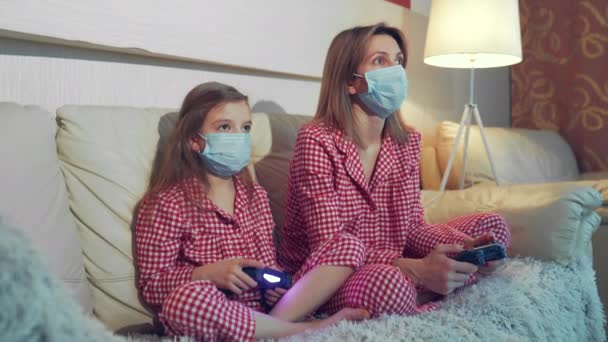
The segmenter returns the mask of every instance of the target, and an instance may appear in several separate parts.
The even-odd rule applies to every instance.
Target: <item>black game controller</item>
[[[280,288],[289,289],[292,285],[292,280],[290,275],[286,273],[274,269],[268,268],[263,268],[245,267],[241,270],[258,283],[257,288],[264,290],[269,289]]]
[[[502,259],[506,257],[506,253],[505,249],[502,245],[494,243],[482,246],[476,247],[472,249],[461,252],[452,259],[462,262],[467,262],[476,265],[483,265],[490,261],[498,260]]]

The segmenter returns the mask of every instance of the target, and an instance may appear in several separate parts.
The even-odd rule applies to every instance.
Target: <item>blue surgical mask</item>
[[[229,177],[241,171],[249,162],[252,148],[251,137],[250,133],[210,133],[205,136],[199,134],[205,141],[205,147],[203,151],[199,153],[200,158],[209,171],[213,174],[220,177]]]
[[[405,70],[402,65],[395,65],[390,67],[382,68],[366,72],[364,76],[356,74],[355,75],[366,79],[368,89],[368,93],[361,93],[357,94],[362,103],[377,116],[385,119],[398,110],[408,94],[408,82]]]

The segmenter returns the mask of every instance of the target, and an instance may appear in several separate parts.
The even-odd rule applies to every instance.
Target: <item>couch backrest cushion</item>
[[[554,182],[578,180],[579,176],[577,164],[572,149],[558,133],[547,130],[540,130],[505,128],[490,127],[484,129],[492,153],[499,179],[503,182],[509,184]],[[494,181],[494,179],[482,139],[477,126],[472,126],[468,150],[467,170],[465,174],[465,183],[487,181]],[[459,127],[457,123],[445,121],[439,124],[437,128],[437,160],[442,173],[447,167],[450,154]],[[448,188],[457,188],[459,184],[459,176],[462,169],[464,132],[458,153],[448,180]]]
[[[287,191],[289,166],[298,132],[301,126],[312,119],[311,116],[278,114],[255,113],[253,117],[252,133],[253,137],[252,161],[258,181],[268,192],[270,205],[277,227],[281,227],[284,223],[284,214],[285,198]]]
[[[134,207],[145,191],[159,138],[160,119],[171,109],[143,109],[123,107],[77,106],[64,106],[57,110],[59,129],[57,136],[58,152],[68,189],[71,207],[81,234],[82,245],[85,256],[84,262],[92,287],[92,296],[94,312],[108,327],[115,330],[130,325],[152,322],[152,314],[139,301],[135,280],[131,224]]]
[[[69,211],[68,197],[64,180],[57,157],[55,138],[57,128],[54,115],[38,107],[20,105],[9,103],[0,103],[0,159],[2,163],[0,170],[0,219],[24,231],[31,240],[34,247],[45,259],[54,275],[62,280],[70,294],[78,301],[85,312],[91,312],[91,303],[88,284],[83,266],[81,248],[73,217]]]

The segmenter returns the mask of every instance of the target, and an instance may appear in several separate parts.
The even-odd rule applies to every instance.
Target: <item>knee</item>
[[[348,260],[348,263],[356,268],[363,264],[365,256],[365,247],[360,239],[349,233],[344,233],[337,235],[327,247],[326,250],[335,258],[344,260]]]
[[[341,244],[348,247],[348,249],[362,261],[364,257],[365,251],[365,247],[358,237],[348,233],[340,234],[340,240]]]
[[[333,266],[348,267],[353,269],[357,269],[363,264],[365,256],[365,248],[361,241],[352,234],[344,233],[335,236],[326,242],[308,257],[305,263],[293,276],[293,280],[296,281],[311,270],[319,266],[323,266],[328,265]]]
[[[186,322],[181,322],[184,318],[184,313],[202,309],[201,306],[211,298],[219,296],[224,296],[217,288],[214,284],[209,281],[195,281],[183,285],[174,289],[163,302],[162,306],[161,315],[164,321],[172,326],[183,326]]]
[[[252,340],[255,330],[255,322],[249,308],[236,301],[231,301],[209,281],[194,281],[174,289],[163,303],[160,320],[171,335],[193,336],[195,340],[222,340]]]
[[[493,213],[484,213],[480,224],[489,228],[487,229],[492,232],[497,242],[501,244],[506,247],[510,245],[511,235],[509,228],[505,219],[501,216],[497,214]]]
[[[417,295],[415,285],[397,268],[389,265],[379,264],[373,264],[362,267],[358,272],[362,273],[361,281],[363,293],[368,299],[367,307],[373,317],[377,317],[383,314],[397,314],[402,315],[415,313],[417,310],[416,297]]]

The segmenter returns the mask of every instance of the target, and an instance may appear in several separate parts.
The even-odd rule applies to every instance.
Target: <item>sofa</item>
[[[602,195],[603,204],[595,211],[601,216],[601,224],[593,238],[593,262],[595,267],[600,296],[605,308],[608,308],[608,249],[604,248],[608,245],[608,171],[580,173],[575,156],[570,146],[557,132],[549,130],[540,130],[490,127],[484,130],[495,159],[498,176],[501,184],[526,184],[525,188],[530,194],[550,186],[560,192],[571,187],[586,186],[593,187]],[[445,121],[438,124],[436,130],[435,143],[425,146],[422,151],[421,174],[423,188],[429,190],[439,189],[459,127],[458,123]],[[464,175],[464,185],[476,187],[492,187],[496,185],[478,127],[472,126],[468,151],[467,165]],[[461,183],[461,173],[463,161],[463,144],[460,144],[447,184],[447,189],[458,189]]]
[[[147,180],[158,145],[170,131],[175,118],[175,109],[92,106],[62,106],[54,114],[35,106],[24,106],[12,103],[0,103],[0,156],[3,162],[0,172],[0,218],[21,229],[30,238],[35,249],[45,257],[49,270],[60,280],[84,313],[100,321],[111,331],[153,331],[153,314],[140,299],[135,286],[136,276],[133,257],[132,212],[138,200],[145,191]],[[485,340],[492,337],[501,340],[605,340],[605,317],[599,298],[592,268],[592,237],[602,220],[596,211],[604,202],[598,190],[586,185],[569,184],[565,186],[538,186],[532,190],[527,184],[501,187],[475,187],[444,192],[422,191],[426,220],[432,223],[444,221],[459,215],[490,210],[504,215],[512,230],[513,242],[508,252],[513,258],[499,273],[447,298],[439,311],[413,317],[386,317],[356,325],[345,323],[326,331],[310,333],[292,339],[299,340],[400,340],[404,338],[447,340]],[[311,117],[294,115],[255,113],[252,132],[254,145],[250,170],[269,193],[270,205],[277,224],[281,225],[288,165],[298,129]],[[501,295],[493,294],[496,289],[501,289]]]

